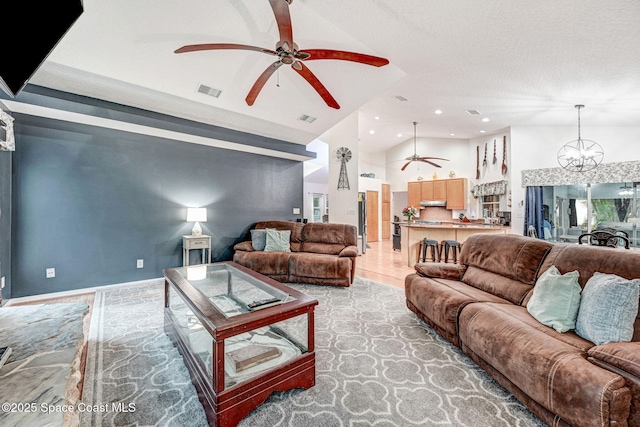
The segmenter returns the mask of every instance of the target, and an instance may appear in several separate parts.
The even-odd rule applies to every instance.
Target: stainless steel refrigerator
[[[359,248],[363,254],[366,253],[367,241],[367,223],[366,192],[359,192],[358,195],[358,242]]]

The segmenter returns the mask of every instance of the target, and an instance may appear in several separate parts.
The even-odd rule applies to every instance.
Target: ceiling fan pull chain
[[[276,72],[277,74],[276,79],[277,77],[277,81],[276,86],[279,87],[280,87],[279,74],[279,67]]]

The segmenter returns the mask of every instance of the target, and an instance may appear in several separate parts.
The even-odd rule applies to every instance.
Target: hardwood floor
[[[362,277],[404,289],[404,280],[407,275],[416,272],[413,268],[408,267],[403,259],[401,252],[393,250],[392,239],[375,242],[370,242],[366,252],[356,259],[356,276]]]

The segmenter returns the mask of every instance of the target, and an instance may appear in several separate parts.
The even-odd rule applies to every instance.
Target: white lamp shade
[[[188,208],[187,211],[187,222],[206,222],[207,220],[207,212],[206,208]]]

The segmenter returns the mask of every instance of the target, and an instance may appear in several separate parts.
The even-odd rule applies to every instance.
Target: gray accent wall
[[[0,152],[0,276],[5,277],[6,286],[1,291],[3,300],[10,298],[11,294],[11,199],[11,180],[12,152]]]
[[[162,269],[182,265],[182,236],[190,234],[193,223],[186,223],[186,207],[191,206],[207,207],[209,221],[202,223],[203,233],[212,236],[212,261],[231,260],[233,244],[248,238],[248,230],[258,221],[268,219],[294,220],[302,216],[292,214],[292,208],[303,206],[303,162],[217,148],[15,113],[16,150],[13,154],[11,260],[11,298],[149,279],[162,276]],[[141,111],[103,104],[96,107],[96,100],[86,100],[103,115],[119,115],[121,119],[148,124],[162,122],[162,127],[183,132],[189,130],[189,122]],[[245,145],[270,146],[267,138],[228,130],[231,139],[240,138]],[[42,104],[63,104],[70,109],[80,99],[61,96],[54,100],[40,93],[36,101]],[[193,129],[200,133],[215,133],[220,140],[226,136],[224,129],[193,123]],[[300,152],[301,146],[275,140],[273,146],[283,151]],[[47,279],[44,272],[48,268],[55,268],[57,277]],[[144,259],[144,268],[136,269],[136,259]],[[78,103],[78,108],[86,109],[86,104]],[[191,253],[194,261],[199,254]]]

